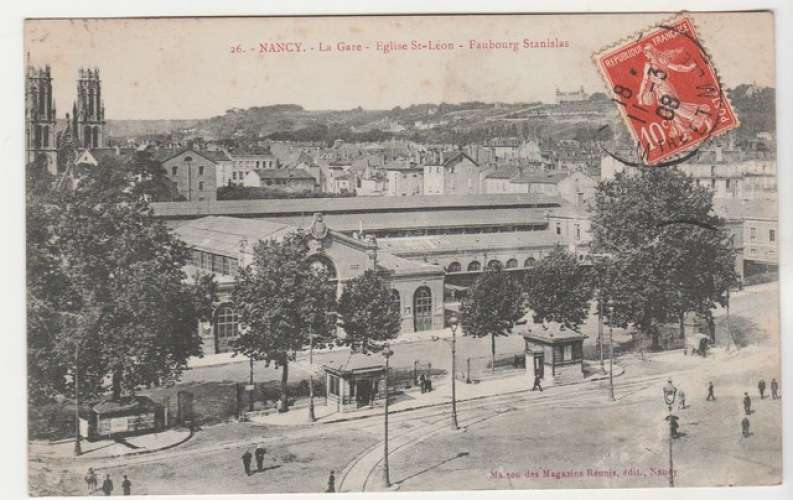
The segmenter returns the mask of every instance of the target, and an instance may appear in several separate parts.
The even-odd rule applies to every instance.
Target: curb
[[[77,457],[73,457],[73,459],[80,460],[100,460],[114,459],[138,456],[163,451],[174,448],[183,444],[188,441],[194,436],[195,432],[191,429],[187,437],[177,442],[159,448],[136,451],[128,453],[111,455],[99,457],[100,456],[95,457],[87,456],[83,454]]]
[[[330,421],[316,421],[307,425],[328,425],[345,422],[360,420],[380,416],[382,414],[375,414],[371,415],[352,415],[349,417],[337,419]],[[472,397],[464,399],[456,399],[457,403],[481,400],[487,398],[522,393],[528,389],[520,389],[503,392]],[[446,405],[451,405],[451,401],[446,402],[439,402],[413,406],[396,410],[389,410],[389,415],[393,414]],[[549,388],[583,384],[608,379],[608,374],[602,377],[590,378],[582,382],[566,384],[558,384],[553,386],[549,386]],[[277,424],[272,424],[253,422],[250,425],[279,425]],[[614,376],[619,376],[624,374],[624,368],[620,366],[622,371],[618,373],[615,372]]]

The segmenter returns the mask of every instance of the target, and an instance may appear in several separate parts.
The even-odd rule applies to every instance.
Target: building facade
[[[187,201],[204,202],[217,201],[217,184],[216,164],[205,153],[196,151],[191,148],[177,150],[160,150],[154,159],[159,162],[165,170],[170,180],[175,184],[176,192]]]
[[[386,196],[418,196],[424,194],[424,167],[413,164],[407,166],[393,167],[386,167]]]
[[[478,163],[461,150],[453,153],[448,154],[440,165],[427,165],[423,167],[423,194],[430,195],[460,195],[479,194],[481,190],[481,169]]]
[[[310,264],[323,267],[337,286],[339,296],[346,282],[376,265],[392,272],[390,284],[394,301],[398,301],[402,319],[402,333],[441,329],[444,325],[443,291],[444,275],[442,267],[398,257],[382,250],[373,238],[362,237],[354,238],[329,229],[325,226],[321,215],[316,215],[306,232],[309,236]],[[187,222],[174,229],[174,233],[191,249],[192,259],[186,270],[190,277],[197,268],[214,273],[218,284],[218,301],[211,322],[199,324],[205,354],[230,351],[230,342],[238,333],[238,322],[236,313],[230,299],[237,268],[252,263],[254,246],[259,240],[280,239],[287,233],[297,230],[296,226],[265,221],[230,217],[206,217]]]
[[[78,75],[77,88],[77,97],[73,106],[73,128],[78,145],[82,149],[103,148],[105,141],[105,112],[101,89],[101,80],[98,68],[80,68]]]
[[[26,135],[26,162],[31,163],[41,158],[46,162],[46,170],[53,175],[57,174],[56,114],[56,110],[52,90],[52,78],[50,65],[41,68],[28,66],[26,74],[26,86],[25,90],[26,100],[25,113]]]
[[[247,187],[255,187],[283,193],[309,193],[317,191],[318,187],[313,176],[306,170],[291,168],[282,168],[278,169],[264,169],[249,171],[243,180],[242,184]]]

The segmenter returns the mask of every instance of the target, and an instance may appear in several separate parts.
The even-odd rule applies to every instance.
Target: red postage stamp
[[[635,140],[638,154],[647,165],[657,165],[690,151],[707,140],[739,126],[739,122],[726,95],[723,90],[715,69],[704,47],[698,39],[692,22],[688,16],[681,16],[673,20],[661,24],[633,39],[609,48],[595,55],[595,60],[612,92],[612,97]]]

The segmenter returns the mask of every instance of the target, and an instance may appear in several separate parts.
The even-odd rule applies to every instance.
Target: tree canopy
[[[346,335],[340,342],[359,350],[364,353],[380,351],[382,343],[396,337],[400,331],[401,315],[398,304],[393,300],[393,290],[388,286],[390,274],[387,270],[379,267],[375,270],[367,270],[362,274],[345,283],[343,291],[338,303],[338,311],[342,318]]]
[[[240,335],[231,343],[235,353],[242,354],[256,360],[264,360],[282,369],[281,392],[281,411],[288,411],[287,387],[289,362],[295,360],[296,352],[308,345],[310,333],[326,338],[336,323],[325,314],[333,308],[336,288],[329,281],[326,273],[313,269],[308,259],[309,255],[305,235],[299,231],[285,235],[284,239],[259,241],[255,246],[252,263],[239,271],[232,294],[232,300],[239,313]]]
[[[643,334],[651,336],[654,346],[658,347],[658,324],[680,319],[683,313],[692,311],[707,315],[718,304],[725,305],[727,287],[736,282],[735,253],[723,221],[712,212],[712,194],[707,188],[700,186],[689,176],[674,169],[664,168],[647,168],[633,175],[620,173],[614,179],[600,184],[596,196],[592,227],[594,252],[608,257],[602,262],[599,277],[602,296],[609,304],[609,322],[622,326],[633,325]]]
[[[82,396],[100,396],[107,388],[106,381],[110,379],[114,399],[144,384],[169,382],[179,377],[189,357],[201,353],[196,320],[209,317],[214,288],[211,277],[195,276],[190,282],[182,269],[188,258],[188,250],[162,223],[153,218],[146,198],[134,188],[137,178],[128,171],[106,163],[80,172],[73,182],[59,183],[41,179],[28,183],[28,277],[29,369],[32,386],[61,393],[71,387],[77,368]]]
[[[502,270],[501,266],[489,266],[476,280],[461,305],[461,323],[465,334],[477,337],[491,336],[491,363],[494,368],[495,350],[495,337],[509,335],[515,324],[525,313],[524,303],[520,282],[507,271]]]
[[[527,271],[523,286],[527,299],[526,305],[532,310],[534,321],[538,323],[547,322],[559,323],[570,329],[577,331],[586,319],[589,311],[589,304],[593,296],[592,277],[586,268],[578,264],[574,255],[557,246],[552,252]]]

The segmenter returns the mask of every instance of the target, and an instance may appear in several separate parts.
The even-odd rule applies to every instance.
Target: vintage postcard
[[[464,490],[713,487],[777,485],[782,482],[782,384],[780,361],[775,35],[772,11],[655,13],[27,19],[24,28],[25,94],[28,483],[31,496],[295,493]]]

